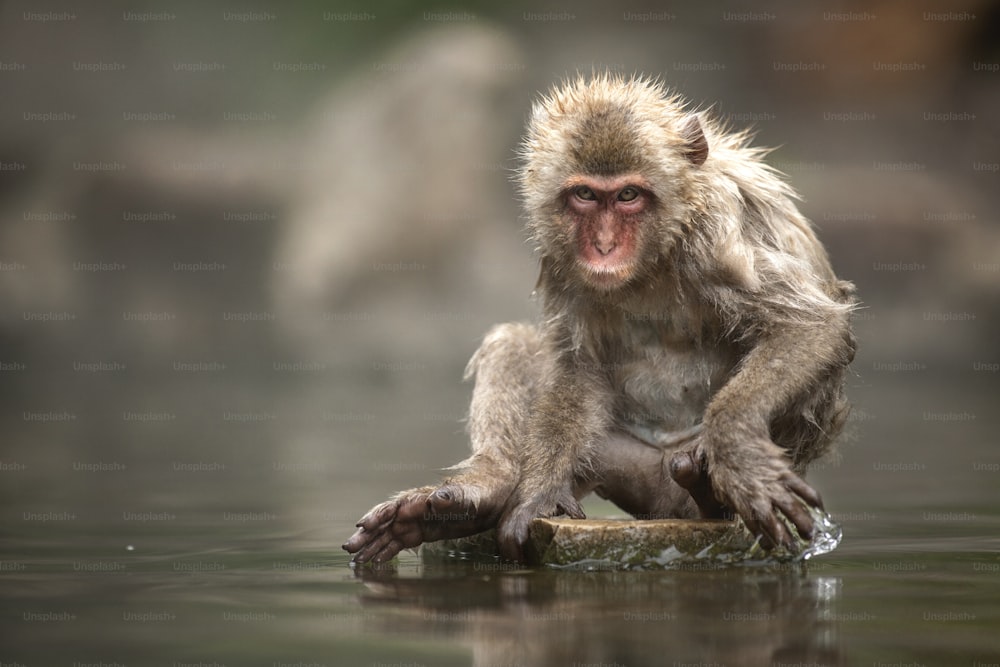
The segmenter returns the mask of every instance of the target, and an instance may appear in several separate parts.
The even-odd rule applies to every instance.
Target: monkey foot
[[[451,483],[437,488],[426,487],[402,493],[396,498],[378,505],[366,514],[356,525],[358,529],[342,547],[353,555],[353,563],[382,563],[395,557],[401,550],[416,547],[425,542],[466,537],[495,526],[500,507],[493,499],[480,497],[480,488],[471,486]]]
[[[516,562],[526,562],[525,547],[528,541],[530,524],[536,518],[547,518],[564,515],[573,519],[585,519],[586,515],[570,488],[560,489],[556,488],[547,493],[537,494],[526,501],[516,502],[506,511],[498,526],[497,539],[501,556],[504,560]]]

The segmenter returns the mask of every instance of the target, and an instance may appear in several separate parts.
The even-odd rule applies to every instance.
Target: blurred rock
[[[529,248],[524,245],[508,175],[527,102],[518,77],[519,51],[502,32],[471,25],[422,32],[353,75],[320,105],[308,126],[288,215],[277,242],[271,293],[281,330],[307,358],[355,359],[361,354],[400,361],[453,356],[456,345],[469,351],[490,322],[526,311],[535,269]]]

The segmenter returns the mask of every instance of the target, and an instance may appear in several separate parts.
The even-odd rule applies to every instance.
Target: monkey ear
[[[696,166],[700,166],[706,161],[709,151],[708,143],[703,131],[699,120],[696,115],[691,115],[686,122],[681,130],[681,136],[684,141],[684,153],[690,162]]]

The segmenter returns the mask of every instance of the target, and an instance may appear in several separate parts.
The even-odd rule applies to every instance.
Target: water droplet
[[[843,537],[843,532],[841,526],[835,522],[828,513],[814,508],[810,508],[814,523],[813,538],[803,549],[799,556],[800,560],[808,560],[813,557],[830,553],[838,547]]]

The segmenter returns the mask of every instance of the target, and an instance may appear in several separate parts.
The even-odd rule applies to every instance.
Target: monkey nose
[[[616,243],[613,241],[595,241],[594,246],[598,251],[601,255],[605,256],[611,253],[616,247]]]

